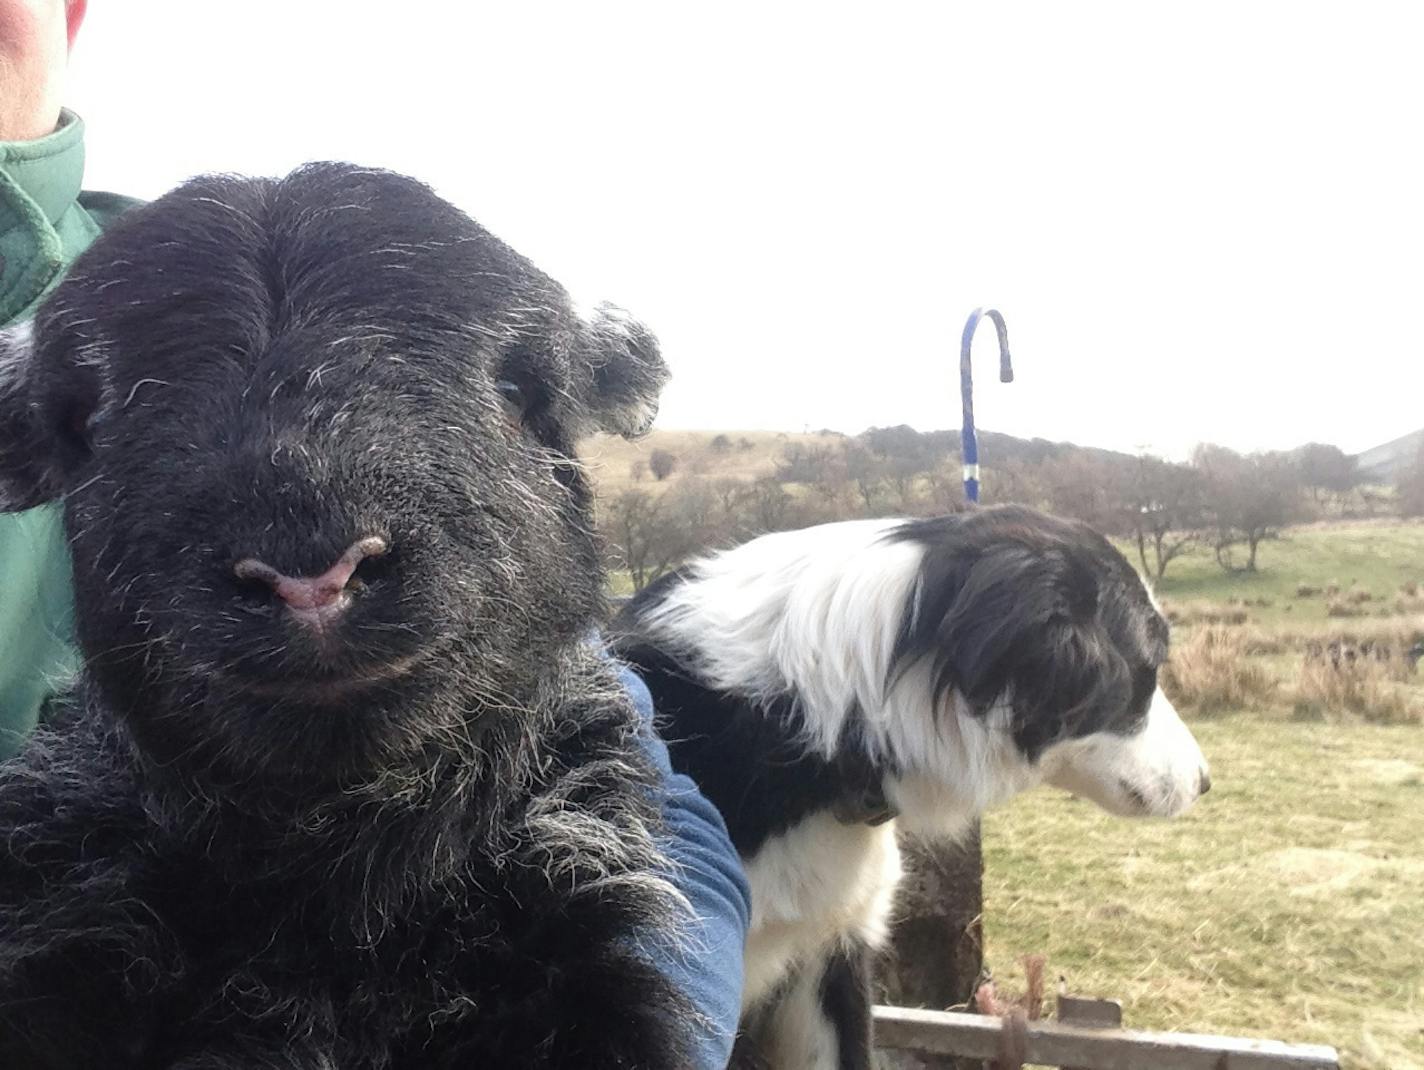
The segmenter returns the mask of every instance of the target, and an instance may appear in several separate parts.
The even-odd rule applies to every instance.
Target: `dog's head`
[[[281,180],[203,177],[130,214],[83,255],[31,324],[0,335],[0,507],[11,511],[62,500],[75,571],[78,633],[92,675],[148,742],[176,755],[205,748],[256,768],[352,764],[466,731],[472,698],[496,706],[514,702],[560,645],[577,641],[598,612],[601,583],[586,480],[574,459],[574,441],[593,429],[635,434],[650,423],[666,372],[651,334],[610,307],[582,319],[558,285],[420,183],[389,173],[330,164],[308,166]]]
[[[969,717],[980,734],[1005,736],[1035,776],[1084,796],[1116,814],[1172,816],[1186,809],[1210,784],[1206,762],[1196,742],[1158,686],[1158,674],[1168,654],[1168,626],[1132,567],[1108,541],[1086,526],[1017,507],[1005,507],[900,525],[889,538],[921,550],[892,656],[892,679],[914,674],[930,691],[937,717]]]

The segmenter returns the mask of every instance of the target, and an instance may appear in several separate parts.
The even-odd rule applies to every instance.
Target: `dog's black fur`
[[[6,1070],[209,1068],[665,1067],[684,1065],[686,1006],[635,945],[676,929],[678,902],[653,839],[656,817],[632,707],[584,637],[603,608],[588,484],[572,456],[575,439],[594,428],[636,434],[649,420],[666,373],[650,334],[608,307],[582,320],[557,284],[414,180],[334,163],[306,167],[281,180],[202,177],[128,216],[81,258],[35,319],[32,341],[13,331],[0,352],[0,505],[13,510],[59,499],[74,562],[77,630],[86,670],[20,755],[0,768],[0,1060]],[[292,576],[316,576],[356,540],[375,535],[390,551],[363,561],[348,591],[352,604],[332,629],[303,627],[267,588],[235,574],[234,561],[255,556]]]

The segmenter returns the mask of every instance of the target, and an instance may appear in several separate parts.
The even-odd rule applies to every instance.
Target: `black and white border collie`
[[[933,519],[851,521],[768,535],[700,560],[646,588],[625,608],[614,628],[616,652],[641,672],[652,692],[675,767],[692,776],[723,813],[753,889],[741,1031],[734,1066],[857,1068],[870,1066],[868,952],[884,941],[900,866],[894,831],[954,838],[984,811],[1043,781],[1075,792],[1118,814],[1174,816],[1210,786],[1203,753],[1156,683],[1168,650],[1168,626],[1135,571],[1107,540],[1087,527],[1019,507],[999,507]]]

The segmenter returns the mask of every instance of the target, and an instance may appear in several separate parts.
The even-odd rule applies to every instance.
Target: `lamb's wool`
[[[650,333],[611,308],[582,319],[558,285],[423,186],[399,176],[342,165],[311,165],[279,181],[203,177],[127,217],[82,258],[29,327],[0,340],[0,505],[13,509],[61,499],[74,563],[83,676],[0,779],[0,1067],[349,1068],[680,1065],[686,1015],[678,996],[636,951],[634,936],[674,928],[679,904],[652,836],[651,774],[636,742],[636,719],[609,666],[582,642],[603,607],[588,487],[572,451],[576,437],[597,427],[629,434],[646,427],[666,373]],[[321,577],[342,559],[346,587],[322,615],[304,609],[260,576]]]

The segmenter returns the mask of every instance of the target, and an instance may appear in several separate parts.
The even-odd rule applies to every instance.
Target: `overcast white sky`
[[[198,170],[280,173],[307,159],[340,158],[395,168],[425,179],[581,296],[619,301],[657,330],[673,372],[659,427],[859,431],[870,425],[958,426],[957,360],[961,323],[977,304],[997,305],[1008,322],[1019,382],[997,384],[991,329],[976,344],[978,423],[993,430],[1181,455],[1203,439],[1254,450],[1324,439],[1354,452],[1424,426],[1424,6],[1401,3],[861,3],[477,3],[340,0],[94,0],[75,57],[71,104],[89,122],[89,186],[151,197]]]

